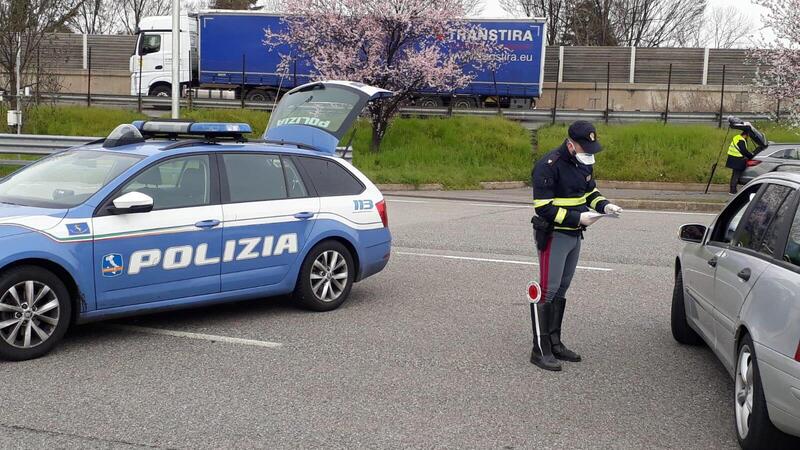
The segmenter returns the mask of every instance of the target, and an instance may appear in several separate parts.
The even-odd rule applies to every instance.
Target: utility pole
[[[16,96],[17,134],[21,134],[22,120],[22,107],[21,74],[21,34],[18,33],[17,42],[15,70],[16,92]]]
[[[180,48],[180,38],[181,34],[180,25],[180,0],[172,0],[172,101],[171,118],[178,119],[180,115],[180,62],[181,57]]]

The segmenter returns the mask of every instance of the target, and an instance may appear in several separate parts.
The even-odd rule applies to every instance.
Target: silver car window
[[[763,192],[744,219],[740,232],[736,239],[736,246],[750,249],[756,251],[760,251],[765,237],[769,228],[779,216],[778,212],[793,190],[792,188],[786,186],[774,184],[768,184]]]
[[[744,213],[761,185],[753,185],[733,200],[720,215],[711,233],[710,241],[726,244],[731,242]]]
[[[772,257],[780,257],[778,245],[781,242],[787,221],[791,219],[790,215],[794,202],[794,196],[788,195],[784,200],[782,204],[773,218],[772,222],[763,238],[758,250],[759,252]]]
[[[786,157],[787,151],[786,149],[778,149],[780,150],[776,150],[771,153],[767,154],[766,157],[779,159],[783,159]]]
[[[783,257],[784,261],[791,263],[797,266],[800,266],[800,210],[798,210],[795,215],[793,221],[789,234]]]
[[[732,242],[734,234],[737,228],[746,209],[750,202],[749,201],[743,205],[730,222],[729,222],[725,232],[725,242]]]

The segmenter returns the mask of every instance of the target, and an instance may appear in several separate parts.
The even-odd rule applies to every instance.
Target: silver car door
[[[725,250],[720,245],[712,244],[690,246],[683,254],[683,268],[684,284],[688,298],[686,304],[686,311],[687,319],[698,328],[700,332],[709,342],[713,342],[714,336],[714,326],[712,302],[716,267],[714,263],[716,256]]]
[[[794,189],[788,186],[770,183],[765,186],[746,212],[739,226],[731,246],[718,258],[714,291],[715,323],[715,350],[726,367],[732,367],[735,351],[734,337],[740,311],[748,295],[760,276],[769,266],[781,237],[780,232],[790,218],[794,197]]]
[[[686,291],[691,301],[687,302],[687,316],[692,323],[697,326],[711,347],[714,347],[716,325],[714,301],[715,278],[718,261],[728,250],[741,221],[751,201],[760,188],[762,184],[753,184],[733,198],[712,224],[703,245],[698,245],[691,249],[689,245],[683,256],[684,271]]]

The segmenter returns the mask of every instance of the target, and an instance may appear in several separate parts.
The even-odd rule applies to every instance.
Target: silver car
[[[770,143],[770,145],[759,153],[751,160],[747,162],[747,167],[742,175],[740,179],[740,184],[746,184],[761,175],[771,172],[776,172],[793,171],[800,172],[800,144],[796,143]]]
[[[800,448],[800,404],[800,209],[800,173],[772,173],[758,178],[741,190],[709,226],[690,224],[680,227],[680,238],[687,243],[676,259],[671,321],[673,337],[680,343],[692,345],[707,343],[735,380],[734,410],[737,435],[742,448]]]

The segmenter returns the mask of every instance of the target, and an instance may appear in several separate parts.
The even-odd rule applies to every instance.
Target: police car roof
[[[152,159],[160,159],[161,156],[200,151],[210,151],[217,152],[250,150],[300,154],[333,156],[328,153],[320,152],[301,143],[264,141],[249,141],[244,136],[252,133],[251,127],[244,123],[200,122],[177,119],[157,119],[146,121],[135,121],[130,124],[122,124],[115,128],[105,140],[85,145],[80,148],[138,155]]]
[[[149,140],[144,142],[128,144],[112,148],[104,148],[101,143],[91,144],[76,148],[88,150],[103,151],[111,153],[124,153],[160,159],[157,157],[201,151],[219,152],[236,151],[267,151],[277,153],[316,156],[334,156],[327,153],[305,149],[289,143],[281,144],[256,141],[240,142],[225,141],[221,142],[208,142],[190,139],[168,140]]]

